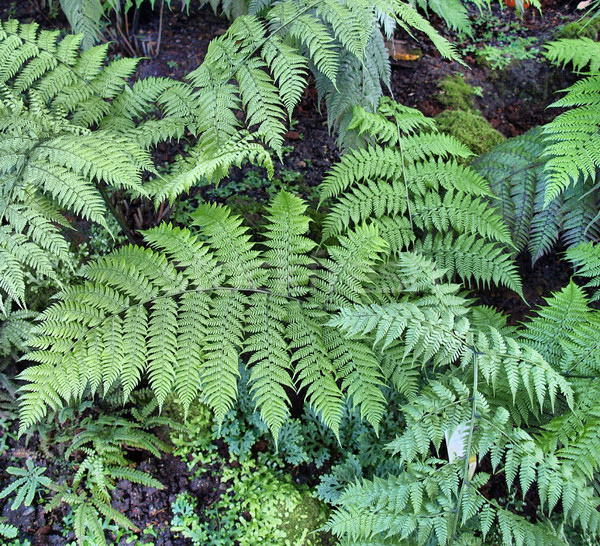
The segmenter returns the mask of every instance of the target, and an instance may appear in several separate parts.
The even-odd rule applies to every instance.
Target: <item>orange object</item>
[[[516,1],[514,0],[505,0],[505,4],[509,7],[515,7],[516,5]],[[524,0],[523,3],[523,9],[529,8],[530,4],[527,0]]]

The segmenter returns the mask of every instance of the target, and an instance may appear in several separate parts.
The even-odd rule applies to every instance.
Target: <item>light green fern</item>
[[[595,189],[597,169],[600,165],[600,142],[598,134],[598,127],[600,120],[598,93],[600,89],[600,79],[599,70],[600,50],[599,45],[586,38],[571,40],[561,40],[548,44],[546,56],[555,64],[564,65],[571,63],[576,71],[581,72],[588,66],[587,77],[565,90],[566,95],[551,105],[552,107],[573,108],[556,117],[553,121],[543,126],[547,144],[543,156],[548,159],[545,168],[549,179],[544,195],[544,204],[547,205],[568,187],[589,182]]]
[[[24,270],[30,269],[40,276],[55,276],[53,265],[57,260],[69,261],[69,248],[60,231],[69,225],[63,213],[67,211],[106,227],[106,186],[127,191],[136,196],[147,194],[142,185],[142,173],[155,170],[147,149],[157,142],[181,133],[182,123],[139,122],[156,104],[157,96],[168,87],[167,80],[149,80],[130,89],[125,81],[134,71],[137,61],[123,58],[105,66],[106,46],[91,48],[80,55],[78,49],[81,38],[72,35],[58,40],[58,32],[38,31],[37,25],[24,25],[11,21],[1,25],[0,32],[0,57],[3,68],[0,75],[3,91],[0,100],[0,193],[2,197],[0,237],[0,290],[19,304],[24,305]],[[147,139],[145,130],[151,126],[155,136]]]
[[[462,279],[472,279],[477,283],[502,283],[519,293],[521,289],[516,268],[510,255],[511,238],[499,215],[485,200],[491,193],[486,181],[473,170],[448,159],[468,157],[471,153],[452,137],[434,132],[431,121],[412,109],[399,106],[388,99],[383,99],[379,114],[369,114],[355,107],[355,120],[350,124],[350,128],[375,140],[372,145],[346,153],[326,177],[321,187],[321,201],[334,199],[323,223],[325,239],[341,235],[348,229],[368,221],[375,225],[388,244],[393,256],[410,248],[436,258],[441,266],[447,269],[449,278],[456,274]],[[387,144],[382,146],[375,143],[379,137]]]

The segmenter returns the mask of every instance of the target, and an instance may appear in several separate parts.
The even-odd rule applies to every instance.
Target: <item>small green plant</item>
[[[537,58],[540,52],[539,48],[534,46],[538,40],[534,37],[517,37],[500,46],[486,45],[476,53],[478,59],[494,70],[502,70],[515,61],[520,61]]]
[[[196,513],[197,501],[187,493],[181,493],[172,505],[173,514],[172,529],[199,546],[227,546],[234,543],[244,546],[252,546],[259,544],[266,546],[315,546],[322,543],[322,538],[315,531],[323,525],[328,513],[326,507],[311,496],[307,488],[294,485],[289,479],[251,461],[247,461],[238,467],[222,466],[221,481],[228,484],[227,489],[217,502],[205,509],[202,521]]]
[[[26,506],[30,506],[40,489],[46,489],[50,488],[52,481],[45,475],[46,467],[36,467],[32,459],[26,459],[26,468],[12,467],[8,467],[6,471],[17,478],[0,492],[0,499],[5,498],[16,491],[16,495],[10,509],[15,510],[22,504]]]

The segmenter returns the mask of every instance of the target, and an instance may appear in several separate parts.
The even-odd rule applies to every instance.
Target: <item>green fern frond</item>
[[[293,382],[289,372],[290,364],[290,357],[285,336],[285,330],[284,319],[285,299],[279,296],[263,294],[252,294],[250,304],[250,311],[248,312],[246,330],[250,334],[245,343],[245,351],[251,354],[247,362],[251,368],[249,381],[252,396],[257,408],[260,409],[262,419],[267,423],[277,444],[280,428],[289,417],[288,398],[285,389],[293,389]]]
[[[85,51],[99,41],[101,34],[100,24],[104,13],[104,8],[99,0],[60,0],[61,7],[71,26],[75,34],[83,34],[82,47]]]
[[[102,193],[104,185],[126,190],[135,196],[147,195],[142,183],[143,172],[155,170],[148,148],[155,143],[181,133],[183,125],[179,121],[165,122],[153,137],[147,137],[147,130],[154,125],[149,118],[145,135],[140,123],[143,117],[154,117],[159,95],[168,85],[165,79],[128,88],[127,79],[135,69],[138,60],[122,59],[105,65],[107,46],[97,46],[79,54],[80,37],[67,36],[59,40],[58,32],[38,31],[37,25],[21,25],[15,21],[0,25],[0,57],[7,57],[1,76],[5,91],[0,102],[0,156],[0,193],[5,204],[0,214],[4,224],[2,232],[13,239],[9,245],[4,237],[1,250],[4,257],[0,285],[11,298],[21,303],[24,295],[22,279],[24,269],[31,268],[39,275],[52,277],[54,265],[60,261],[69,262],[68,247],[56,225],[69,226],[63,214],[70,213],[106,226],[106,208]]]
[[[561,237],[568,248],[590,240],[597,240],[600,236],[600,227],[598,223],[600,216],[598,216],[598,198],[585,183],[568,188],[563,195],[562,215],[563,225],[563,231]]]
[[[269,249],[264,255],[273,269],[270,272],[270,284],[275,294],[298,298],[307,295],[310,273],[310,267],[314,262],[306,255],[317,245],[306,236],[309,229],[309,221],[305,213],[307,207],[300,199],[282,191],[275,197],[267,210],[269,222],[265,234],[266,239],[265,244]]]
[[[38,316],[37,312],[26,310],[13,310],[13,301],[9,300],[4,302],[4,306],[0,308],[0,357],[5,357],[15,353],[19,353],[25,348],[27,340],[33,327],[33,320]]]
[[[545,55],[551,62],[564,67],[571,62],[575,71],[580,72],[589,65],[589,73],[597,72],[600,68],[600,44],[588,38],[583,37],[575,39],[562,39],[545,44]]]
[[[600,286],[600,245],[588,242],[569,248],[566,253],[566,258],[573,266],[575,270],[575,275],[585,277],[592,279],[584,286],[590,288],[595,288]],[[597,301],[600,297],[600,293],[596,290],[590,301]]]
[[[5,538],[13,539],[17,537],[18,532],[18,528],[10,524],[6,523],[0,523],[0,536],[4,537]]]
[[[338,375],[342,380],[342,389],[346,391],[351,400],[354,408],[359,407],[361,417],[369,422],[377,433],[386,408],[387,402],[382,390],[384,379],[380,363],[374,351],[364,344],[342,339],[337,331],[331,330],[325,333],[324,341]]]
[[[417,5],[426,11],[429,8],[444,20],[449,27],[461,33],[472,35],[473,29],[469,18],[469,14],[466,6],[459,0],[451,0],[443,2],[436,0],[418,0]]]
[[[272,72],[275,80],[278,86],[282,101],[285,105],[289,116],[291,117],[293,110],[300,100],[306,84],[305,79],[308,73],[308,65],[305,58],[297,53],[295,49],[287,44],[277,36],[275,36],[265,43],[261,51],[261,55]]]
[[[559,237],[560,229],[562,222],[562,196],[558,196],[552,201],[546,204],[546,199],[547,193],[546,189],[549,185],[545,184],[538,187],[535,194],[534,209],[536,213],[531,221],[530,234],[528,249],[531,255],[533,264],[552,249]]]
[[[387,244],[379,235],[376,226],[363,225],[338,238],[339,245],[329,246],[328,250],[330,258],[321,261],[322,270],[317,271],[313,280],[313,287],[312,296],[317,304],[327,311],[346,305],[359,302],[368,295],[366,287],[371,283],[370,279],[375,272],[373,267],[379,262],[381,254],[387,252]]]
[[[362,395],[361,384],[379,389],[383,382],[378,361],[358,345],[341,350],[334,363],[330,356],[332,340],[321,333],[329,309],[335,309],[338,302],[357,302],[366,297],[380,256],[387,249],[374,227],[364,226],[340,238],[339,245],[328,248],[329,257],[317,265],[308,254],[316,245],[306,237],[309,224],[305,205],[297,198],[283,192],[271,202],[262,251],[256,249],[241,221],[222,206],[203,205],[194,216],[194,223],[201,226],[199,235],[165,224],[143,234],[155,251],[134,246],[124,247],[90,264],[83,270],[88,282],[64,290],[55,304],[46,311],[30,345],[35,349],[28,358],[41,365],[26,369],[22,378],[33,382],[22,389],[22,431],[43,416],[48,409],[82,397],[85,392],[105,394],[120,385],[125,401],[145,377],[159,407],[174,389],[186,411],[198,397],[214,410],[218,425],[236,401],[240,354],[245,352],[250,373],[249,386],[257,407],[275,437],[289,414],[288,392],[298,385],[309,390],[309,400],[327,424],[337,432],[341,416],[342,394],[345,390],[362,409],[364,416],[377,426],[386,403],[381,393],[375,398]]]
[[[427,20],[422,17],[410,4],[403,2],[397,2],[396,16],[398,24],[410,34],[412,29],[423,32],[433,43],[443,57],[462,63],[460,56],[453,45],[444,38],[440,36]]]
[[[272,176],[274,167],[270,156],[263,146],[253,140],[252,135],[240,132],[223,143],[219,150],[213,151],[205,148],[202,143],[191,149],[189,158],[179,158],[171,171],[168,175],[158,177],[145,186],[146,190],[155,196],[157,203],[167,199],[172,202],[180,195],[188,191],[192,186],[207,180],[217,183],[226,176],[233,165],[240,166],[246,160],[266,168],[270,176]]]
[[[580,183],[588,177],[594,184],[596,179],[596,171],[600,164],[600,137],[597,130],[600,120],[600,104],[585,104],[577,108],[561,114],[552,121],[544,126],[544,131],[548,144],[544,153],[544,157],[548,158],[545,169],[549,176],[549,181],[544,198],[544,204],[547,205],[568,187]]]
[[[494,243],[486,243],[484,239],[478,238],[474,235],[460,235],[456,238],[450,233],[445,236],[438,234],[433,238],[430,234],[422,241],[417,241],[414,247],[415,251],[433,259],[440,268],[455,272],[464,281],[472,278],[476,283],[484,286],[489,285],[492,281],[497,285],[504,285],[522,296],[522,288],[521,281],[517,268],[510,255],[505,253],[503,248]]]
[[[541,130],[533,129],[525,134],[507,140],[496,146],[489,152],[475,159],[471,164],[474,170],[486,178],[494,194],[500,198],[497,206],[510,230],[513,242],[517,250],[521,250],[526,247],[530,239],[531,224],[535,215],[543,214],[543,210],[535,209],[534,204],[535,196],[540,186],[544,184],[543,168],[546,162],[540,158],[544,150],[543,136]]]

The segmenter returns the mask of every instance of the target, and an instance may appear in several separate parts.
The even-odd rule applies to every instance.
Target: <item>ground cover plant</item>
[[[471,139],[443,121],[458,114],[477,119],[477,136],[486,122],[475,102],[484,91],[451,74],[435,90],[450,114],[434,118],[387,95],[394,78],[385,39],[415,34],[443,61],[457,67],[466,62],[453,44],[474,35],[490,7],[486,2],[229,0],[209,4],[230,20],[209,42],[203,60],[182,78],[139,74],[141,60],[113,54],[102,36],[122,34],[124,50],[132,49],[139,19],[154,8],[159,15],[158,40],[171,2],[59,2],[77,36],[10,19],[0,25],[0,353],[4,367],[1,408],[5,470],[1,532],[9,545],[35,540],[55,544],[467,544],[595,544],[600,531],[598,387],[599,281],[598,208],[600,46],[593,36],[560,35],[524,58],[510,50],[497,67],[476,54],[487,70],[506,71],[516,62],[546,63],[578,77],[550,107],[561,111],[553,120],[508,140],[486,127],[491,144],[474,152]],[[302,158],[307,175],[281,166],[305,138],[293,118],[313,97],[323,104],[338,153],[312,184],[309,179],[311,157]],[[530,295],[522,264],[546,260],[560,242],[561,257],[574,274],[521,322],[485,302],[499,291],[519,302]],[[524,19],[542,5],[518,6]],[[238,200],[262,194],[262,202]],[[587,6],[593,22],[598,5]]]

